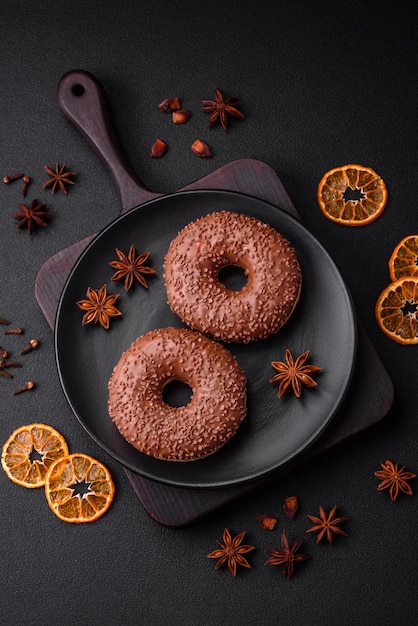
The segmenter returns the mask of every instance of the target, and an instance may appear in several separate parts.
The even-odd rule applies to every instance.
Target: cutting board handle
[[[122,212],[125,211],[160,195],[149,190],[139,180],[129,164],[122,151],[113,128],[106,95],[99,81],[91,73],[81,70],[73,70],[65,74],[59,82],[57,95],[60,108],[67,119],[74,125],[106,167],[114,182],[119,193]]]

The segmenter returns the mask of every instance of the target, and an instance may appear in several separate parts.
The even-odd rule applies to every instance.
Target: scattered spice
[[[13,218],[19,220],[18,229],[27,228],[29,236],[32,234],[37,226],[46,226],[48,225],[45,219],[51,217],[51,213],[45,210],[47,205],[43,204],[38,204],[38,202],[35,198],[31,203],[29,207],[24,204],[18,204],[21,211],[13,216]]]
[[[400,491],[408,495],[412,495],[413,493],[409,481],[417,476],[416,474],[406,471],[404,467],[398,468],[398,463],[394,464],[391,460],[386,460],[385,464],[381,463],[382,470],[374,472],[374,475],[381,480],[377,488],[379,491],[388,489],[391,498],[394,502],[398,496]]]
[[[158,138],[154,143],[151,148],[151,157],[156,158],[161,158],[165,153],[167,149],[167,144],[162,140]]]
[[[24,348],[23,349],[20,354],[23,355],[28,353],[35,349],[39,346],[39,341],[36,339],[31,339],[28,343],[26,347]]]
[[[273,530],[275,527],[278,521],[276,517],[271,516],[264,514],[258,514],[257,516],[260,526],[264,529],[269,530]]]
[[[8,379],[13,378],[13,375],[4,368],[19,368],[23,366],[20,363],[12,361],[8,361],[7,359],[1,359],[0,362],[0,373],[3,377],[10,378]]]
[[[322,370],[316,365],[305,365],[311,351],[307,351],[297,357],[295,361],[291,352],[288,348],[286,351],[286,362],[276,361],[271,363],[273,367],[278,373],[270,379],[270,383],[279,383],[278,397],[284,396],[291,388],[298,399],[302,393],[303,385],[309,387],[313,387],[317,385],[310,375]]]
[[[198,156],[204,158],[212,157],[212,153],[209,147],[206,143],[199,139],[198,139],[192,144],[191,148],[192,152]]]
[[[14,376],[7,370],[10,368],[22,368],[22,363],[9,359],[9,351],[0,346],[0,376],[10,379]],[[21,352],[21,354],[25,354],[30,351],[36,348],[39,344],[38,340],[32,338]],[[8,328],[2,332],[7,335],[22,335],[25,330],[21,327],[15,327],[13,328]],[[34,387],[34,382],[28,382],[14,391],[13,394],[15,395]],[[10,325],[10,321],[5,319],[0,319],[0,323],[6,324]]]
[[[33,390],[35,387],[35,383],[31,381],[30,381],[19,387],[12,392],[14,396],[15,395],[19,394],[28,390]]]
[[[283,506],[283,509],[288,518],[293,519],[294,519],[298,510],[298,497],[296,496],[290,496],[285,498]]]
[[[27,193],[30,182],[30,177],[25,175],[22,180],[23,180],[22,191],[22,196],[25,197]]]
[[[0,362],[0,368],[4,368],[11,367],[18,368],[22,367],[22,364],[18,362],[13,361],[9,361],[5,359],[1,359]]]
[[[271,555],[264,564],[267,565],[281,565],[283,574],[286,578],[290,579],[294,572],[294,567],[295,563],[299,563],[312,558],[313,556],[299,553],[299,550],[303,542],[303,539],[296,539],[290,547],[285,531],[283,531],[281,537],[282,550],[272,549],[267,549],[266,552]]]
[[[255,546],[242,544],[245,534],[244,530],[233,538],[227,528],[225,528],[223,534],[223,542],[217,541],[220,548],[215,550],[208,554],[208,558],[214,558],[219,559],[215,566],[215,570],[219,568],[227,562],[229,570],[233,576],[236,576],[237,570],[237,564],[250,569],[251,567],[247,560],[243,555],[255,549]]]
[[[342,517],[336,518],[337,507],[335,506],[327,513],[321,505],[319,507],[319,517],[311,515],[306,515],[315,525],[306,532],[309,533],[318,533],[316,542],[319,543],[324,538],[326,538],[328,542],[332,544],[336,534],[345,536],[348,534],[340,528],[340,524],[348,518]]]
[[[87,287],[86,298],[77,302],[77,306],[85,312],[82,319],[82,326],[91,323],[97,324],[98,322],[104,328],[108,330],[111,318],[123,315],[114,304],[119,297],[119,294],[113,295],[108,295],[106,285],[103,285],[100,289],[96,290],[90,287]]]
[[[184,109],[180,109],[172,112],[172,120],[174,124],[183,124],[187,122],[191,115],[191,111]]]
[[[13,375],[7,371],[0,369],[0,375],[6,378],[13,378]]]
[[[8,320],[4,318],[0,318],[0,324],[5,325],[10,325],[11,322]]]
[[[7,335],[12,334],[16,334],[20,335],[24,333],[24,329],[20,327],[15,327],[17,328],[8,329],[4,330],[4,334]]]
[[[214,125],[218,120],[225,131],[227,129],[228,117],[237,119],[241,119],[245,117],[243,113],[238,108],[239,103],[235,96],[225,99],[219,89],[215,88],[214,89],[215,100],[202,100],[202,110],[205,112],[210,113],[209,124],[210,127]]]
[[[9,176],[4,176],[3,180],[4,184],[8,184],[14,181],[15,180],[20,179],[24,177],[24,174],[20,172],[18,173],[16,173]]]
[[[44,183],[43,187],[44,189],[52,187],[51,191],[53,195],[59,188],[65,194],[69,193],[67,192],[66,185],[74,185],[73,177],[77,175],[76,172],[72,172],[66,171],[66,164],[64,164],[60,167],[59,163],[56,163],[55,170],[48,166],[44,166],[45,171],[49,174],[50,178]]]
[[[168,98],[164,99],[161,103],[157,105],[159,110],[165,113],[168,113],[179,110],[181,109],[180,100],[177,96],[173,98]]]
[[[146,252],[139,255],[137,252],[136,247],[132,244],[127,255],[117,248],[116,251],[119,260],[110,262],[109,265],[117,270],[112,277],[112,281],[117,281],[124,280],[124,285],[125,291],[129,291],[133,284],[134,279],[144,287],[148,289],[148,285],[143,275],[151,275],[156,274],[156,270],[150,267],[144,265],[150,256],[150,252]]]

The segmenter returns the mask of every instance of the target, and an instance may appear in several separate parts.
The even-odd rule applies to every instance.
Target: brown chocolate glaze
[[[297,256],[289,241],[269,225],[253,217],[233,212],[222,211],[212,213],[188,224],[171,243],[165,259],[164,276],[169,306],[187,325],[218,340],[247,343],[253,340],[262,339],[278,331],[291,315],[299,298],[302,278]],[[219,270],[228,265],[236,265],[244,270],[248,282],[241,290],[235,291],[227,288],[218,278]]]
[[[224,347],[199,333],[186,329],[168,327],[151,331],[140,337],[124,352],[114,369],[108,385],[109,391],[108,407],[110,416],[123,437],[141,452],[163,460],[188,461],[200,459],[214,453],[234,435],[246,414],[246,376],[233,355]],[[174,407],[163,401],[163,389],[171,380],[179,380],[191,386],[192,394],[190,402],[184,406]]]

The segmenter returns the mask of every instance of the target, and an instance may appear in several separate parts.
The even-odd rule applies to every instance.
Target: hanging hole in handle
[[[85,89],[83,85],[78,83],[76,84],[75,84],[71,87],[71,91],[74,96],[78,97],[82,96],[85,92]]]

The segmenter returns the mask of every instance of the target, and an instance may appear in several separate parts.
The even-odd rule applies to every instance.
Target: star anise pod
[[[321,505],[319,507],[319,517],[311,515],[306,515],[315,525],[306,532],[309,533],[318,533],[317,538],[317,544],[325,537],[332,545],[335,534],[347,536],[347,533],[342,530],[339,525],[347,519],[344,517],[335,517],[337,509],[336,505],[327,513]]]
[[[382,470],[374,472],[374,475],[382,480],[377,487],[379,491],[388,489],[392,500],[395,501],[401,491],[406,494],[411,495],[413,493],[408,481],[416,477],[416,474],[411,472],[405,471],[404,467],[398,468],[398,463],[395,464],[388,459],[385,464],[381,463]]]
[[[18,229],[27,228],[29,236],[33,233],[37,226],[47,226],[48,224],[45,220],[53,215],[48,211],[46,211],[46,204],[38,204],[38,201],[35,199],[31,201],[29,208],[26,204],[17,203],[20,210],[20,212],[14,215],[13,218],[19,220]]]
[[[55,170],[48,166],[44,167],[45,171],[50,175],[50,179],[45,182],[43,186],[44,190],[45,188],[52,187],[51,191],[53,195],[59,188],[64,194],[68,193],[65,185],[72,185],[75,183],[72,179],[76,174],[76,172],[72,172],[66,171],[66,164],[64,164],[60,167],[59,163],[56,163]]]
[[[243,555],[255,549],[255,546],[243,544],[242,543],[245,534],[244,530],[233,538],[227,528],[225,528],[223,534],[223,542],[217,541],[220,548],[215,550],[208,554],[208,558],[214,558],[219,559],[215,566],[215,570],[219,568],[226,562],[232,575],[236,577],[237,569],[237,564],[250,569],[251,567],[247,560]]]
[[[219,120],[225,131],[227,129],[228,117],[239,119],[241,119],[245,117],[243,113],[238,109],[239,102],[235,96],[225,99],[219,89],[215,88],[214,89],[215,100],[201,100],[203,111],[211,114],[209,120],[209,126],[212,126]]]
[[[155,274],[156,270],[150,267],[144,265],[150,256],[150,252],[146,252],[139,255],[134,245],[131,245],[130,249],[127,255],[117,248],[116,251],[119,261],[113,261],[108,264],[117,270],[112,277],[112,281],[117,281],[124,280],[124,287],[127,292],[132,287],[134,279],[144,287],[148,289],[148,285],[143,275],[143,274],[150,275]]]
[[[295,361],[290,350],[286,349],[286,362],[276,361],[271,363],[273,367],[278,373],[274,377],[270,379],[270,383],[279,383],[278,397],[284,396],[291,388],[298,399],[302,393],[303,385],[309,387],[313,387],[317,385],[310,375],[320,371],[320,367],[313,365],[305,365],[305,364],[311,352],[307,351],[297,357]]]
[[[281,565],[283,574],[286,578],[290,579],[294,572],[294,564],[313,558],[311,557],[313,556],[299,553],[299,550],[303,541],[302,539],[296,539],[290,547],[285,531],[283,531],[281,537],[282,550],[272,549],[267,549],[266,552],[271,555],[264,564],[267,565]]]
[[[97,324],[98,322],[103,328],[108,329],[111,318],[123,315],[114,304],[120,294],[112,295],[108,295],[106,285],[103,285],[100,289],[96,290],[90,287],[88,287],[86,294],[86,298],[77,302],[78,307],[84,311],[85,313],[82,319],[82,326],[91,323]]]

